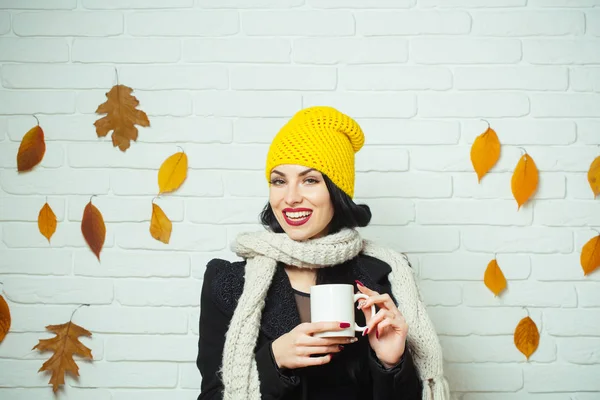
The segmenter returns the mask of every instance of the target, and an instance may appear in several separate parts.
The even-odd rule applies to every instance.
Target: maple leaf
[[[65,383],[64,377],[67,372],[75,376],[79,376],[78,367],[73,358],[75,354],[90,360],[93,359],[91,350],[81,343],[78,338],[80,336],[92,336],[90,332],[70,321],[68,323],[57,325],[52,325],[46,326],[46,329],[56,334],[55,337],[48,339],[40,339],[39,342],[33,349],[37,349],[41,352],[46,351],[54,351],[54,355],[44,363],[38,372],[47,371],[51,371],[51,377],[49,383],[53,384],[53,392],[57,392],[59,386]]]
[[[138,130],[135,126],[135,124],[146,127],[150,125],[147,115],[143,111],[135,109],[139,105],[139,101],[130,93],[134,90],[124,85],[114,85],[106,95],[107,101],[97,107],[96,114],[108,114],[94,122],[98,137],[105,137],[111,130],[113,131],[112,138],[113,146],[117,147],[124,152],[130,147],[130,140],[136,141],[138,136]]]

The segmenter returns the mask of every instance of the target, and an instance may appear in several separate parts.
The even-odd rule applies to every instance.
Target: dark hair
[[[339,188],[323,173],[323,178],[329,193],[334,211],[333,217],[328,227],[328,234],[336,233],[345,228],[365,227],[369,224],[372,215],[369,207],[365,204],[356,205],[351,197]],[[260,214],[260,220],[262,224],[270,230],[276,233],[283,233],[284,231],[275,216],[269,202],[268,201],[264,208]]]

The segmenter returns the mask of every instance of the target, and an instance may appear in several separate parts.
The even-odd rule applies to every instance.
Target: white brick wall
[[[91,304],[78,310],[73,320],[94,334],[81,340],[93,350],[94,363],[80,362],[80,380],[68,378],[61,398],[95,400],[194,399],[201,380],[194,363],[198,333],[199,299],[205,263],[213,257],[234,258],[228,246],[237,232],[258,229],[258,214],[268,195],[262,167],[269,142],[280,126],[301,107],[331,104],[357,119],[366,132],[366,147],[357,156],[356,200],[371,205],[374,216],[364,235],[408,254],[420,280],[421,291],[441,340],[452,390],[457,400],[594,400],[600,397],[600,273],[584,277],[578,259],[582,245],[600,230],[600,206],[586,182],[590,162],[600,154],[600,0],[0,0],[0,287],[12,310],[12,329],[0,347],[0,399],[54,399],[46,376],[37,372],[46,356],[30,350],[40,338],[50,337],[44,326],[66,322],[77,304]],[[124,155],[94,133],[95,110],[117,78],[131,88],[152,123]],[[174,223],[169,246],[151,239],[148,230],[159,164],[181,146],[189,156],[189,178],[177,192],[156,200]],[[487,126],[487,119],[503,143],[500,161],[479,185],[469,161],[470,145]],[[533,156],[542,175],[534,200],[518,210],[510,191],[511,174],[523,150]],[[22,135],[35,124],[34,114],[41,122],[48,146],[44,160],[33,172],[17,175],[15,157]],[[100,264],[84,243],[80,230],[82,211],[92,194],[107,223],[107,237]],[[512,335],[519,320],[529,313],[541,330],[541,344],[528,363],[514,345]],[[495,255],[508,280],[508,290],[496,299],[482,283],[484,269]],[[37,213],[47,198],[60,222],[51,244],[37,232]]]

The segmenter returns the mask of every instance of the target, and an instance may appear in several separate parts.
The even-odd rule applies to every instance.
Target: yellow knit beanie
[[[319,106],[306,108],[296,113],[281,129],[272,141],[267,157],[266,168],[266,177],[269,182],[272,169],[282,164],[295,164],[313,168],[328,176],[333,183],[352,198],[354,194],[355,168],[354,154],[360,150],[364,143],[364,133],[356,121],[332,107]]]

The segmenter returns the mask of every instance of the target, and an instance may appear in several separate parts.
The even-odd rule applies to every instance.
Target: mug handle
[[[362,299],[368,299],[369,297],[368,295],[361,293],[358,293],[354,294],[354,302],[355,304],[357,300]],[[366,326],[361,327],[355,322],[354,327],[355,331],[360,332],[361,332],[365,331],[366,327]],[[372,316],[376,315],[376,309],[374,303],[371,307]]]

